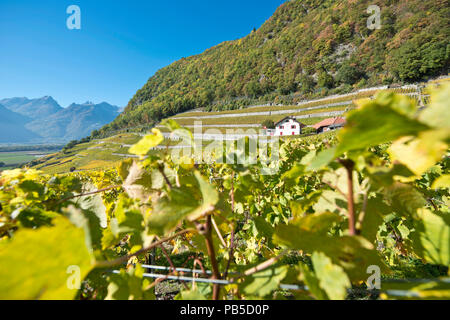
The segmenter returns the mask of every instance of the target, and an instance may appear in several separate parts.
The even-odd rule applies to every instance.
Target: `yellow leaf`
[[[421,175],[438,162],[446,152],[448,146],[444,141],[450,136],[449,131],[445,129],[439,130],[431,130],[420,133],[418,137],[414,139],[411,137],[403,137],[395,141],[389,149],[388,152],[394,161],[397,161],[405,165],[413,172],[417,175]]]
[[[143,156],[147,154],[151,149],[159,145],[164,139],[164,137],[160,131],[159,129],[153,128],[152,130],[152,134],[147,135],[129,149],[129,152],[136,155]]]
[[[432,186],[433,189],[446,188],[450,188],[450,174],[446,174],[448,175],[444,175],[435,180]]]
[[[36,230],[24,229],[17,231],[11,241],[0,243],[0,299],[73,299],[77,293],[77,287],[92,268],[91,261],[91,256],[85,243],[85,235],[82,229],[75,226],[66,218],[61,216],[53,220],[54,227],[42,227]]]

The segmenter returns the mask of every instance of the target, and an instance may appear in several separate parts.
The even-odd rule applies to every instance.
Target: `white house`
[[[275,124],[275,129],[266,129],[267,135],[274,136],[285,136],[300,135],[302,132],[302,128],[307,126],[295,120],[295,117],[288,116]]]

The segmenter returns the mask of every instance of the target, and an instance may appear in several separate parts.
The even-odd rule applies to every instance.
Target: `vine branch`
[[[92,195],[100,193],[114,189],[118,188],[122,188],[121,184],[116,186],[112,186],[94,191],[80,194],[74,195],[61,199],[56,203],[59,204],[72,199],[80,197]]]
[[[349,159],[339,159],[338,161],[344,166],[347,171],[347,179],[348,193],[347,191],[348,212],[349,234],[352,236],[356,235],[355,222],[355,217],[354,194],[354,189],[353,172],[355,163]]]
[[[147,252],[152,249],[161,245],[162,244],[175,238],[186,233],[192,232],[196,232],[196,230],[192,228],[190,229],[186,229],[178,232],[171,236],[162,239],[153,243],[147,247],[139,250],[137,252],[118,258],[114,260],[106,261],[99,261],[95,263],[94,267],[101,268],[106,268],[111,267],[125,263],[131,258]]]
[[[212,232],[211,228],[212,222],[211,223],[212,218],[210,214],[206,218],[206,222],[203,235],[204,235],[208,254],[211,260],[212,270],[213,274],[211,279],[216,280],[220,279],[220,275],[215,253],[212,237]],[[212,295],[213,300],[219,300],[220,284],[215,283],[213,286],[213,297]]]

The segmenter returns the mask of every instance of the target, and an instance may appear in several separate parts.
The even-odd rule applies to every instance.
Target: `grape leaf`
[[[332,263],[331,259],[324,254],[320,252],[314,252],[311,257],[312,263],[314,267],[314,271],[316,275],[319,280],[319,284],[322,289],[327,293],[328,297],[332,300],[344,300],[347,294],[347,289],[351,287],[351,283],[343,269],[339,266]]]
[[[91,257],[85,243],[85,236],[83,230],[74,226],[67,218],[61,216],[53,220],[54,227],[42,227],[36,230],[24,229],[17,231],[11,241],[0,244],[0,299],[73,299],[77,293],[77,289],[69,289],[68,284],[70,280],[68,270],[69,266],[77,266],[80,271],[80,282],[91,271]]]
[[[161,235],[166,234],[174,228],[185,218],[193,221],[213,210],[215,205],[219,199],[217,191],[207,182],[203,178],[200,173],[196,172],[194,174],[197,185],[191,186],[182,186],[178,188],[174,188],[170,189],[166,196],[159,199],[154,208],[149,218],[148,224],[151,232]]]
[[[159,145],[164,139],[164,137],[160,131],[159,129],[153,128],[152,130],[152,134],[147,135],[129,149],[129,152],[136,155],[143,156],[147,154],[151,149]]]
[[[346,126],[342,129],[338,136],[340,141],[336,151],[336,155],[340,155],[348,151],[362,149],[372,146],[391,141],[403,136],[414,136],[421,132],[429,129],[429,127],[413,118],[411,115],[415,108],[412,102],[407,97],[385,93],[378,96],[376,100],[366,100],[360,103],[359,109],[353,110],[348,113]]]
[[[282,266],[274,268],[270,268],[256,273],[252,275],[245,279],[244,283],[242,284],[244,292],[249,295],[261,297],[264,297],[268,295],[274,290],[278,288],[282,280],[284,279],[288,272],[288,266]]]
[[[415,221],[416,232],[413,233],[413,245],[415,249],[415,252],[425,259],[428,263],[439,264],[449,266],[450,264],[450,219],[434,213],[427,209],[420,209],[418,212],[418,216],[419,220]]]
[[[417,175],[420,176],[439,161],[446,152],[449,146],[444,141],[450,137],[450,130],[433,130],[420,133],[416,139],[411,139],[411,137],[404,137],[394,142],[388,151],[393,161],[403,163]]]

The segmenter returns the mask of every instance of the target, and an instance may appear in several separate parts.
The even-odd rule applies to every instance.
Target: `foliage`
[[[261,127],[264,127],[268,129],[273,129],[275,128],[275,124],[273,120],[269,119],[267,119],[263,121],[261,125],[263,126]]]
[[[365,290],[373,266],[380,268],[382,279],[381,298],[399,298],[449,299],[449,285],[440,278],[448,275],[450,262],[449,155],[450,130],[447,119],[450,84],[432,93],[431,105],[420,112],[412,100],[392,94],[380,94],[376,99],[359,101],[359,108],[350,112],[347,125],[335,136],[330,134],[304,139],[285,139],[279,145],[279,160],[268,161],[269,167],[279,168],[267,176],[265,160],[254,164],[246,156],[252,155],[249,150],[228,149],[222,154],[210,154],[215,160],[222,156],[242,161],[231,163],[212,162],[196,164],[190,157],[173,157],[167,149],[149,150],[165,141],[158,130],[143,138],[131,148],[141,159],[123,161],[115,170],[97,170],[59,175],[46,175],[33,169],[4,171],[0,177],[0,290],[4,298],[45,299],[49,298],[118,299],[154,299],[160,282],[144,276],[142,264],[154,260],[167,259],[167,264],[200,266],[212,272],[211,278],[230,280],[229,285],[189,284],[178,293],[176,299],[275,298],[287,293],[279,288],[283,284],[295,284],[299,289],[289,291],[289,298],[346,299],[352,289],[361,288],[366,299],[375,293]],[[68,288],[67,266],[79,266],[82,282],[80,290]],[[165,121],[167,129],[189,136],[188,131],[173,121]],[[425,275],[434,279],[407,282],[405,276],[416,278]],[[269,145],[269,153],[276,152],[275,145]],[[247,147],[252,140],[244,139],[242,144]]]

